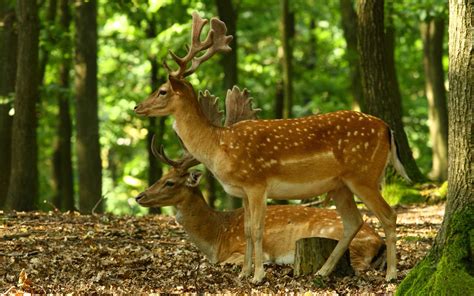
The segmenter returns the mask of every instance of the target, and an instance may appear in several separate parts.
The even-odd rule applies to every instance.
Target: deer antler
[[[190,168],[199,164],[201,163],[185,150],[186,151],[182,158],[177,161],[172,160],[167,157],[164,151],[164,147],[165,146],[161,145],[159,151],[156,150],[155,139],[155,135],[153,135],[152,140],[151,146],[151,150],[153,154],[156,158],[169,165],[177,169],[181,169],[181,170],[185,171]]]
[[[249,97],[250,94],[248,90],[244,88],[242,92],[237,86],[233,86],[232,90],[228,90],[225,103],[226,103],[226,118],[224,126],[229,126],[242,120],[255,119],[257,118],[257,113],[261,111],[261,109],[253,109],[252,104],[253,98]]]
[[[178,64],[179,68],[174,71],[167,65],[166,61],[163,62],[164,67],[166,68],[170,76],[181,79],[190,75],[195,72],[199,65],[209,59],[217,52],[228,52],[232,49],[228,46],[233,37],[225,35],[227,30],[225,23],[216,18],[212,18],[210,26],[211,28],[205,40],[201,42],[200,37],[203,28],[208,22],[208,20],[201,18],[197,12],[193,12],[192,16],[193,18],[191,44],[186,55],[182,59],[170,50],[169,52],[174,61]],[[201,57],[195,57],[198,53],[205,50],[207,50]],[[186,67],[191,60],[193,62],[187,70]]]
[[[200,91],[198,96],[198,100],[201,108],[205,116],[213,125],[218,126],[222,126],[223,111],[219,110],[218,102],[219,98],[213,95],[207,90],[205,90],[204,93]]]

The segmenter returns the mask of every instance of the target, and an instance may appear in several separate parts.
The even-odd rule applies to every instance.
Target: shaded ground
[[[358,276],[320,280],[310,276],[294,278],[291,267],[271,265],[266,268],[267,275],[264,282],[257,286],[238,279],[239,267],[211,265],[193,245],[187,242],[185,233],[172,217],[154,216],[138,217],[98,216],[82,215],[75,213],[0,213],[0,293],[18,291],[41,293],[98,293],[131,294],[156,292],[171,293],[196,292],[220,293],[229,292],[239,293],[264,292],[314,292],[319,294],[374,293],[392,293],[408,272],[427,252],[441,224],[444,212],[444,205],[398,208],[398,229],[399,279],[394,283],[385,283],[385,272],[370,270]],[[364,217],[370,221],[376,221],[371,217]]]

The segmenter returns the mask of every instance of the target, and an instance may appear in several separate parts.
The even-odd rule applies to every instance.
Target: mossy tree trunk
[[[449,4],[449,74],[450,90],[448,102],[449,132],[449,160],[448,178],[449,188],[445,215],[441,228],[429,253],[407,276],[399,287],[397,293],[401,295],[474,295],[474,262],[473,258],[474,248],[474,207],[473,184],[473,157],[472,150],[474,146],[473,138],[474,114],[472,99],[474,95],[474,66],[473,25],[474,2],[465,0],[461,1],[451,0]]]
[[[409,177],[414,181],[419,182],[424,180],[414,159],[411,152],[406,134],[403,127],[401,109],[401,98],[397,80],[394,62],[393,53],[394,48],[393,27],[384,28],[384,1],[380,0],[362,0],[357,2],[358,6],[358,48],[360,59],[363,92],[365,101],[362,111],[376,116],[384,120],[391,128],[394,132],[396,140],[399,146],[398,152],[401,160],[406,170]]]

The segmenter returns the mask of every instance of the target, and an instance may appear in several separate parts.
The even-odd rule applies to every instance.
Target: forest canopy
[[[77,136],[91,128],[87,125],[97,124],[99,151],[96,165],[101,182],[92,206],[103,197],[103,210],[119,214],[141,214],[147,211],[131,199],[158,179],[167,168],[151,157],[149,150],[151,135],[157,134],[171,159],[181,155],[182,150],[172,128],[172,118],[144,119],[133,114],[133,108],[168,78],[161,64],[162,59],[169,59],[168,49],[180,55],[185,53],[184,45],[189,42],[191,12],[196,11],[203,17],[219,16],[226,21],[230,33],[234,34],[235,73],[231,75],[226,61],[230,55],[218,55],[202,65],[197,72],[188,79],[197,90],[208,90],[220,98],[221,110],[226,92],[231,82],[250,91],[256,107],[261,108],[260,118],[274,118],[289,115],[295,117],[346,109],[360,109],[353,79],[358,68],[354,61],[354,40],[345,24],[355,21],[351,1],[291,1],[285,12],[278,1],[267,3],[251,0],[229,1],[98,1],[95,8],[97,28],[89,27],[94,22],[81,22],[81,5],[73,5],[71,1],[47,0],[38,2],[38,96],[36,104],[37,127],[36,132],[37,142],[38,194],[32,197],[33,209],[80,209],[80,188],[78,167],[84,162],[78,158]],[[442,23],[436,58],[441,68],[440,92],[444,92],[447,85],[443,71],[447,69],[447,4],[443,1],[429,0],[419,1],[405,0],[385,2],[385,30],[393,42],[393,60],[401,101],[402,120],[411,152],[422,175],[426,177],[433,169],[433,138],[430,134],[430,126],[438,125],[430,115],[434,108],[446,109],[446,104],[430,104],[429,70],[425,69],[427,59],[434,58],[427,47],[430,29]],[[81,47],[86,54],[96,46],[96,81],[85,86],[96,84],[97,121],[78,118],[86,109],[78,105],[78,52]],[[1,53],[3,65],[17,47],[10,37],[18,34],[15,22],[15,1],[3,1],[1,5]],[[13,72],[2,68],[1,109],[2,128],[7,126],[14,114],[14,88],[7,88]],[[227,208],[233,205],[213,179],[207,178],[203,183],[204,194],[219,208]],[[70,171],[60,170],[65,162],[58,151],[63,139],[70,140]],[[63,176],[69,177],[72,205],[59,201],[64,196]],[[81,30],[97,32],[97,36],[78,42]],[[289,57],[291,66],[286,77],[282,69]],[[438,182],[446,180],[446,174],[439,173],[433,178]],[[5,205],[6,193],[0,191],[0,207]],[[291,104],[280,102],[291,93]],[[67,124],[71,124],[69,134],[61,134]],[[85,91],[84,101],[95,93]],[[7,184],[2,174],[2,184]]]

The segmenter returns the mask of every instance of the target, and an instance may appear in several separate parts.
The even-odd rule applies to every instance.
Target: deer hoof
[[[322,267],[316,274],[316,276],[325,277],[327,277],[328,276],[330,272],[329,272],[326,270],[324,268],[324,271]]]
[[[253,284],[257,284],[261,283],[263,279],[265,276],[265,272],[263,271],[259,272],[256,272],[254,275],[254,276],[251,281]]]
[[[244,279],[248,277],[249,275],[250,277],[250,272],[245,270],[242,270],[239,274],[239,279]]]
[[[389,282],[393,281],[397,279],[397,273],[396,271],[392,272],[387,271],[386,276],[386,281]]]

